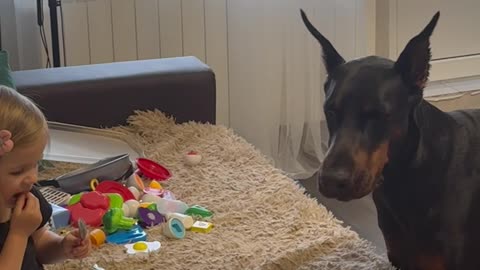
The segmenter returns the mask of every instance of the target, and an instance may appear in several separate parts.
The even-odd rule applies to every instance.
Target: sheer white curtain
[[[324,69],[321,65],[321,52],[319,46],[307,32],[299,16],[298,6],[289,1],[283,1],[283,6],[275,12],[280,12],[276,18],[275,25],[283,30],[278,40],[269,46],[274,47],[280,45],[278,51],[273,51],[271,57],[279,59],[279,63],[275,71],[276,77],[281,78],[273,88],[277,89],[279,97],[279,114],[275,122],[278,127],[270,126],[272,142],[270,151],[275,164],[295,178],[308,178],[317,171],[324,156],[322,144],[326,142],[326,133],[321,131],[321,123],[324,118],[322,107],[324,97],[322,86],[325,75]],[[306,4],[302,6],[313,20],[316,16],[316,9]]]
[[[324,98],[323,87],[325,72],[322,62],[320,46],[306,30],[300,16],[299,8],[303,8],[311,20],[323,33],[334,41],[336,1],[296,1],[286,0],[252,1],[228,1],[230,81],[230,121],[232,128],[261,150],[264,154],[272,159],[273,163],[294,178],[301,179],[310,177],[318,170],[325,153],[325,146],[328,140],[322,107]],[[346,3],[355,6],[354,1],[342,1]]]

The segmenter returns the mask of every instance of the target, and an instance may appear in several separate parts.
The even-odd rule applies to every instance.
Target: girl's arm
[[[19,234],[13,232],[9,232],[0,254],[0,265],[2,265],[2,269],[21,269],[23,261],[24,254],[27,246],[28,238]]]
[[[61,262],[67,259],[82,259],[89,255],[91,248],[91,243],[89,237],[81,241],[79,230],[77,229],[70,232],[63,237],[49,230],[45,226],[33,233],[32,237],[34,241],[38,260],[43,264],[52,264]]]
[[[48,227],[44,226],[31,235],[34,241],[38,259],[40,263],[45,264],[52,264],[64,261],[67,257],[63,248],[62,243],[63,237],[47,229]]]

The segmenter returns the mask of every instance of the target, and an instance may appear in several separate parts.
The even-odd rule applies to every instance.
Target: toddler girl
[[[21,269],[30,270],[43,269],[43,264],[57,263],[67,259],[80,259],[85,257],[89,254],[91,245],[89,239],[81,241],[78,230],[73,231],[63,237],[47,229],[46,225],[52,214],[51,206],[34,186],[37,181],[37,164],[42,158],[43,152],[48,140],[48,126],[44,116],[34,103],[14,90],[0,85],[0,263],[1,269]]]

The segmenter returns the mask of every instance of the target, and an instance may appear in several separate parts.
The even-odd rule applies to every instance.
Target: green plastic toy
[[[198,216],[204,218],[210,218],[213,214],[213,213],[204,207],[198,205],[194,205],[192,206],[186,210],[185,214],[193,217],[194,216]]]
[[[120,210],[123,206],[124,201],[122,196],[120,194],[114,193],[110,193],[106,194],[109,199],[109,209],[116,208],[120,208]]]
[[[103,217],[103,221],[104,229],[107,234],[111,234],[116,232],[118,230],[128,230],[132,228],[137,222],[137,220],[132,218],[124,217],[122,208],[112,208],[107,211],[107,212]]]
[[[68,206],[71,206],[80,202],[81,198],[81,197],[83,194],[83,192],[75,194],[71,197],[68,203]]]

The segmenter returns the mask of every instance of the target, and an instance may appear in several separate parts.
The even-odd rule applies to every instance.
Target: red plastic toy
[[[170,171],[161,165],[151,160],[144,158],[138,158],[136,162],[139,172],[147,178],[159,181],[164,181],[170,178],[172,176],[171,175]]]
[[[102,219],[104,215],[107,211],[109,206],[109,200],[107,196],[98,192],[95,191],[82,194],[81,198],[79,202],[67,207],[70,212],[70,221],[73,226],[76,227],[78,226],[78,219],[84,219],[85,223],[93,227],[98,227],[102,225]]]
[[[124,202],[132,199],[135,200],[135,197],[131,191],[126,187],[121,184],[121,183],[113,181],[103,181],[95,187],[95,191],[102,193],[117,193],[121,195],[124,201]]]

